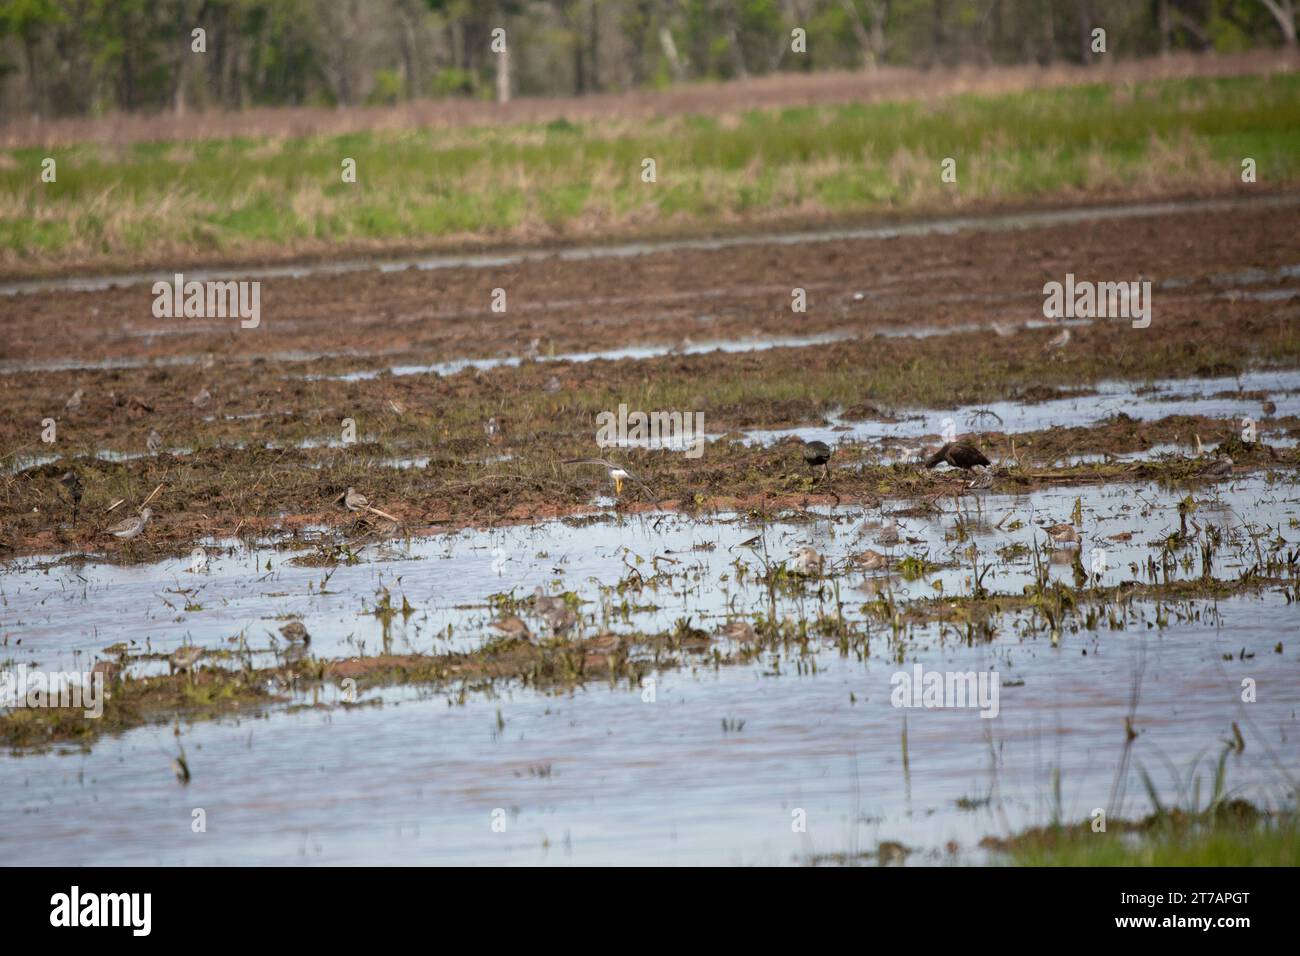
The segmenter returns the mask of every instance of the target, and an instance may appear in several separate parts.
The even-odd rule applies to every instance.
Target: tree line
[[[1095,30],[1105,30],[1105,56],[1139,56],[1186,50],[1235,52],[1256,47],[1296,46],[1296,0],[383,0],[0,0],[0,108],[5,116],[103,115],[117,111],[176,111],[273,105],[378,105],[419,98],[566,95],[669,85],[692,80],[742,78],[782,71],[1072,62],[1088,64],[1098,56]]]

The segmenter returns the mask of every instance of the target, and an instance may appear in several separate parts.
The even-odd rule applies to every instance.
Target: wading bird
[[[823,467],[825,476],[829,474],[829,461],[833,454],[833,450],[827,443],[820,441],[806,441],[800,440],[802,455],[806,463],[812,468]]]
[[[349,486],[346,491],[335,498],[335,503],[342,502],[348,510],[354,512],[373,513],[396,523],[400,524],[399,519],[370,505],[367,497]]]
[[[532,637],[530,630],[525,622],[517,616],[508,616],[491,621],[490,627],[505,636],[525,641],[531,641]]]
[[[1209,478],[1222,478],[1231,476],[1233,473],[1234,462],[1229,456],[1224,456],[1215,459],[1211,462],[1201,471],[1201,476]]]
[[[300,642],[305,644],[310,642],[311,638],[309,633],[301,621],[295,620],[288,622],[279,629],[280,634],[288,641],[292,643],[296,643]]]
[[[1052,541],[1056,544],[1079,544],[1080,536],[1072,524],[1067,522],[1049,526],[1043,529]]]
[[[83,494],[83,485],[78,475],[72,471],[68,471],[59,477],[58,481],[67,491],[72,501],[72,518],[74,525],[77,519],[78,511]]]
[[[547,624],[553,635],[557,636],[571,629],[576,622],[576,618],[562,597],[549,597],[539,585],[535,590],[534,597],[534,608]]]
[[[172,672],[178,671],[192,672],[192,668],[204,655],[204,648],[190,645],[179,648],[169,656],[169,662]]]
[[[121,522],[106,529],[107,532],[123,540],[130,540],[141,534],[153,514],[151,507],[145,507],[139,515],[126,519]]]
[[[851,557],[852,562],[867,571],[881,570],[887,567],[888,560],[885,555],[872,549],[867,549],[862,552]]]
[[[798,549],[795,553],[792,566],[794,571],[801,574],[809,575],[821,573],[823,561],[822,557],[813,547],[805,546]]]
[[[625,479],[631,479],[639,484],[648,491],[649,489],[645,482],[623,466],[612,463],[603,459],[596,459],[573,459],[563,460],[561,464],[572,465],[597,465],[606,469],[610,478],[614,481],[616,494],[621,494],[622,484]]]
[[[978,465],[987,466],[991,464],[985,455],[971,443],[967,441],[947,443],[927,458],[924,465],[928,469],[932,469],[945,462],[952,466],[968,470]]]
[[[146,446],[150,455],[158,455],[162,449],[163,445],[163,439],[159,432],[155,429],[151,429],[147,437]]]
[[[976,466],[973,470],[975,477],[966,486],[972,490],[986,490],[992,487],[994,476],[992,472],[985,466]]]

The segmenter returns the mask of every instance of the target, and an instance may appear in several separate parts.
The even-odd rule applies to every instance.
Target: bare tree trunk
[[[730,47],[732,51],[733,67],[737,79],[745,79],[749,76],[740,42],[737,12],[734,0],[723,0],[724,21]]]
[[[1297,33],[1294,0],[1260,0],[1277,22],[1282,32],[1285,45],[1294,51],[1297,46]]]
[[[496,98],[498,103],[505,104],[509,102],[511,98],[510,54],[508,46],[496,55]]]
[[[665,26],[660,28],[658,35],[661,48],[672,69],[675,81],[680,82],[685,78],[685,65],[681,58],[669,29]]]

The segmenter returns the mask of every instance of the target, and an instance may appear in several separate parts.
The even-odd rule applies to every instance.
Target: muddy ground
[[[789,441],[743,442],[743,432],[866,420],[925,419],[911,456],[939,442],[944,409],[1002,401],[1029,402],[1088,395],[1104,380],[1223,379],[1255,368],[1297,368],[1300,348],[1294,320],[1300,312],[1300,204],[1282,199],[1132,218],[871,239],[660,251],[653,254],[518,262],[491,267],[354,271],[262,279],[261,325],[242,330],[236,319],[155,319],[148,283],[85,291],[58,289],[0,297],[4,342],[0,432],[0,547],[13,551],[102,549],[124,560],[147,560],[158,548],[181,549],[201,538],[328,524],[353,532],[368,529],[332,499],[353,485],[410,533],[459,526],[525,521],[585,510],[610,489],[600,468],[560,466],[564,458],[605,455],[595,442],[597,414],[619,408],[700,412],[714,440],[699,459],[664,450],[614,449],[646,482],[624,487],[619,508],[740,508],[958,493],[965,479],[928,473],[877,443],[845,443],[826,477],[812,472]],[[1048,468],[1075,454],[1126,455],[1175,444],[1191,455],[1234,440],[1241,425],[1231,420],[1175,415],[1008,434],[993,416],[963,426],[996,459],[998,489],[1123,477],[1196,478],[1204,461],[1123,461]],[[1152,326],[1136,330],[1124,319],[1074,325],[1064,346],[1042,315],[1043,284],[1070,274],[1093,279],[1148,278],[1154,282]],[[1235,391],[1272,436],[1294,436],[1299,424],[1262,394]],[[123,544],[102,531],[147,501],[157,516],[142,539]],[[1242,448],[1235,442],[1237,468],[1295,466],[1294,449]],[[72,466],[86,489],[74,524],[68,491],[55,480]],[[713,343],[767,339],[786,346],[759,350],[712,351]],[[426,370],[461,359],[505,360],[497,367]],[[649,351],[588,361],[562,358],[629,347]],[[790,310],[794,288],[807,290],[807,313]],[[356,443],[343,445],[343,420],[355,421]],[[492,312],[493,289],[505,290],[506,312]],[[163,439],[156,456],[145,449],[151,430]]]

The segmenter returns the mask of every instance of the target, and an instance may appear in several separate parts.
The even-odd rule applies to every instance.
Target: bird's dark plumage
[[[827,464],[832,454],[832,450],[826,443],[819,441],[812,441],[803,443],[802,453],[805,460],[811,467],[822,466]]]
[[[72,471],[68,471],[59,477],[58,482],[64,486],[72,500],[73,506],[73,519],[75,523],[80,502],[83,496],[83,485],[78,475]]]
[[[925,463],[926,468],[932,469],[941,463],[946,462],[952,466],[968,470],[978,465],[987,466],[991,464],[988,458],[977,448],[969,442],[953,442],[946,444],[928,458]]]

